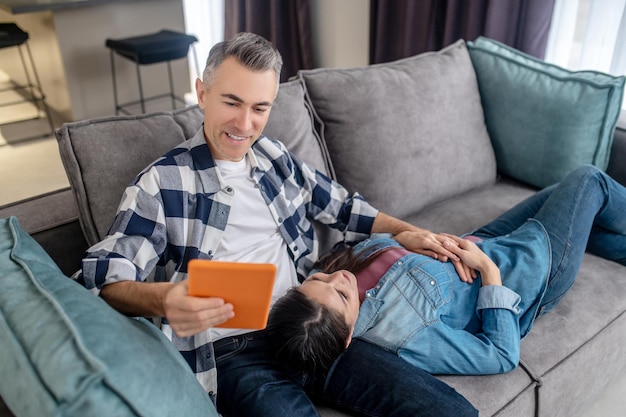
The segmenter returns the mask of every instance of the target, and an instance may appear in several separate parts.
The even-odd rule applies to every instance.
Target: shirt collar
[[[192,137],[184,144],[190,152],[195,168],[199,173],[199,177],[202,184],[203,190],[206,193],[213,194],[226,187],[221,176],[218,168],[207,144],[204,134],[204,125],[202,125]],[[259,168],[263,169],[253,149],[254,145],[246,152],[250,163],[252,174]]]

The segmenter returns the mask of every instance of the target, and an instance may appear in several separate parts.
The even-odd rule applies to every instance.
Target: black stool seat
[[[13,23],[0,23],[0,48],[16,46],[20,45],[27,41],[29,37],[28,33],[24,31],[15,24]]]
[[[198,41],[195,36],[168,30],[162,30],[156,33],[122,39],[107,39],[105,45],[124,57],[143,65],[179,59],[187,56],[190,45]]]
[[[140,103],[142,113],[146,112],[145,102],[166,97],[171,97],[172,107],[176,110],[176,101],[184,103],[184,99],[176,95],[174,91],[170,61],[187,57],[191,45],[198,41],[195,36],[168,30],[162,30],[155,33],[121,39],[106,39],[105,44],[110,50],[115,108],[115,113],[123,112],[128,115],[132,114],[126,108]],[[118,100],[117,83],[114,58],[115,53],[135,63],[138,82],[139,100],[120,104]],[[141,78],[140,65],[156,64],[163,62],[167,63],[170,92],[149,97],[144,96]],[[194,56],[197,68],[198,63],[194,48]]]

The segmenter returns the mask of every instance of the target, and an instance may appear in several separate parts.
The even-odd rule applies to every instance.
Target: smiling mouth
[[[227,132],[227,136],[233,140],[238,141],[243,141],[247,139],[247,137],[245,136],[238,136],[228,133]]]

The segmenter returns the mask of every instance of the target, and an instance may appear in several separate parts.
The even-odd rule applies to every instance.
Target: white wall
[[[157,32],[162,29],[184,32],[183,6],[181,0],[151,0],[147,1],[117,2],[109,4],[61,10],[53,13],[56,32],[67,79],[73,119],[80,120],[95,117],[114,115],[113,88],[110,59],[110,50],[104,46],[107,38],[117,39]],[[119,99],[123,103],[139,99],[135,63],[116,55],[115,60]],[[145,98],[169,91],[167,68],[165,62],[152,65],[142,65],[140,69]],[[176,60],[171,63],[175,93],[181,95],[189,90],[189,74],[187,60]],[[160,110],[159,106],[163,101],[157,100],[147,104],[146,112]],[[138,112],[140,107],[133,107],[132,112]],[[164,102],[169,106],[168,100]]]
[[[369,0],[313,0],[311,3],[312,31],[314,46],[314,67],[325,67],[344,68],[367,65],[369,61],[369,24],[370,4]]]

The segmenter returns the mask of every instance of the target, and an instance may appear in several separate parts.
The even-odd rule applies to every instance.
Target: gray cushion
[[[334,173],[325,144],[315,126],[319,126],[321,122],[318,116],[305,99],[305,93],[302,81],[296,80],[280,84],[278,96],[273,104],[268,122],[263,132],[267,136],[279,140],[283,143],[298,157],[327,175],[333,177]]]
[[[92,245],[104,237],[113,220],[124,189],[143,168],[175,146],[192,136],[201,125],[203,118],[202,113],[195,105],[178,111],[153,113],[136,116],[119,116],[67,123],[56,131],[61,157],[79,208],[79,219],[88,243]],[[282,83],[264,133],[281,140],[297,155],[323,172],[333,174],[322,140],[312,128],[316,117],[305,102],[302,81]]]
[[[363,68],[339,69],[321,69],[302,71],[298,75],[305,81],[308,95],[324,124],[324,133],[338,180],[352,191],[358,191],[379,209],[401,218],[415,214],[425,206],[462,192],[493,183],[496,175],[495,159],[485,125],[475,74],[465,43],[460,41],[438,52],[427,53],[397,61]]]
[[[544,187],[560,181],[567,173],[583,164],[593,164],[603,169],[607,168],[613,133],[621,108],[625,78],[592,71],[573,72],[537,59],[493,40],[481,37],[469,44],[470,53],[476,72],[488,130],[494,146],[499,171],[512,177],[538,187]]]
[[[60,155],[79,209],[79,219],[88,243],[92,245],[105,236],[113,220],[124,189],[143,168],[173,147],[193,135],[202,122],[202,115],[195,106],[174,112],[162,112],[137,116],[122,116],[87,120],[65,124],[55,132],[59,143]]]
[[[141,416],[174,415],[216,417],[217,413],[211,401],[180,354],[157,328],[143,319],[132,319],[119,314],[98,297],[92,295],[84,287],[64,276],[45,252],[19,225],[15,217],[0,220],[0,395],[16,416]]]

